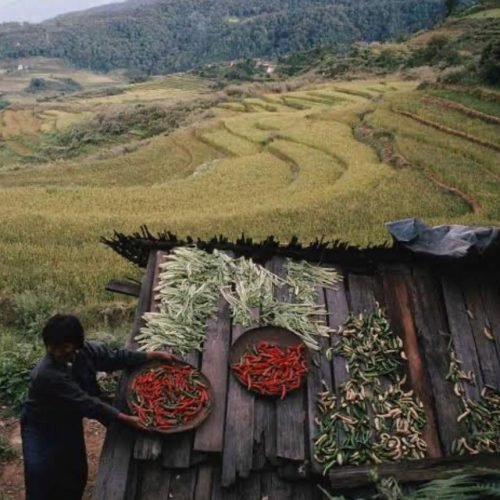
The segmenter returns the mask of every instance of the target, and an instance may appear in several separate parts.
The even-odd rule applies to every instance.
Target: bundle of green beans
[[[220,290],[229,280],[225,262],[228,257],[218,252],[212,254],[193,248],[179,247],[169,254],[160,268],[159,285],[155,290],[156,298],[160,300],[159,312],[149,312],[144,315],[146,325],[136,339],[140,345],[140,349],[150,351],[166,347],[179,354],[185,354],[194,349],[200,350],[205,337],[206,321],[216,313]]]
[[[325,308],[316,304],[312,290],[319,285],[332,286],[340,279],[334,270],[311,265],[305,262],[286,261],[288,273],[284,279],[248,259],[242,258],[235,259],[216,250],[211,254],[193,247],[181,247],[174,250],[162,265],[156,295],[160,302],[159,311],[144,314],[146,324],[137,338],[141,349],[149,351],[166,347],[177,353],[184,354],[194,349],[201,350],[205,336],[206,322],[216,313],[218,299],[222,295],[230,306],[233,322],[246,326],[251,325],[254,321],[252,312],[256,309],[260,310],[262,323],[288,328],[302,338],[310,349],[320,349],[316,336],[329,336],[330,330],[323,319],[326,314]],[[276,299],[276,289],[283,287],[294,291],[289,302],[281,302]]]
[[[288,258],[285,265],[287,273],[286,281],[289,286],[291,291],[292,299],[297,302],[310,303],[314,303],[317,301],[318,285],[327,288],[331,288],[341,281],[341,277],[336,270],[311,264],[305,261],[294,261]]]
[[[467,434],[452,442],[451,453],[462,455],[468,453],[475,454],[482,452],[489,452],[496,453],[500,452],[500,392],[493,388],[486,386],[482,388],[479,400],[475,401],[466,397],[464,383],[475,385],[476,377],[473,371],[466,372],[461,369],[462,363],[458,357],[450,338],[449,348],[450,356],[450,367],[446,379],[453,383],[454,393],[460,398],[463,409],[463,413],[457,417],[457,422],[464,422]]]
[[[426,423],[423,405],[412,392],[403,390],[406,381],[402,374],[405,357],[402,348],[402,341],[393,333],[387,320],[381,309],[377,308],[376,312],[368,316],[361,315],[351,318],[339,329],[340,341],[326,353],[330,360],[333,353],[346,359],[350,379],[340,387],[338,397],[325,384],[325,390],[319,394],[317,406],[319,414],[316,419],[318,433],[315,443],[315,459],[320,463],[325,475],[332,467],[344,465],[357,465],[399,460],[405,458],[419,459],[425,456],[426,444],[422,437],[422,430]]]
[[[339,330],[340,340],[332,349],[333,353],[342,356],[347,359],[350,373],[354,379],[359,379],[367,383],[373,382],[377,383],[380,377],[385,376],[392,378],[400,371],[405,356],[402,350],[403,344],[401,338],[393,334],[391,327],[382,310],[378,307],[375,313],[365,316],[361,314],[357,316],[351,316],[348,320]]]
[[[239,258],[237,259],[231,259],[227,261],[227,270],[229,277],[229,281],[225,287],[221,290],[222,294],[229,304],[231,308],[233,321],[244,326],[248,326],[252,324],[253,320],[252,315],[252,310],[260,309],[262,301],[273,297],[273,292],[275,288],[284,286],[285,281],[275,274],[261,266],[255,263],[251,259]]]

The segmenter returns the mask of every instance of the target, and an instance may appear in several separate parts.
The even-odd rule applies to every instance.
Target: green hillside
[[[119,8],[99,9],[82,14],[65,16],[37,25],[23,25],[11,23],[0,26],[0,59],[38,56],[63,58],[79,67],[102,71],[118,68],[133,68],[150,73],[157,73],[184,70],[201,64],[250,57],[272,57],[321,45],[347,44],[361,40],[384,40],[431,27],[446,16],[449,0],[254,0],[159,0],[150,4],[138,7],[135,3],[125,4]]]

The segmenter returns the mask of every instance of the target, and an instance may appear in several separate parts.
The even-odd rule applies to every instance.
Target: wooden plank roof
[[[364,486],[373,480],[369,472],[375,466],[337,467],[323,479],[312,452],[316,395],[323,379],[331,382],[336,391],[349,376],[344,359],[335,356],[331,362],[323,357],[316,359],[305,387],[283,401],[259,398],[245,391],[228,371],[228,348],[243,332],[242,326],[232,324],[227,305],[221,299],[217,316],[207,324],[207,338],[202,355],[193,352],[186,358],[208,375],[216,391],[215,411],[199,429],[175,436],[164,437],[134,432],[115,424],[110,428],[105,443],[94,496],[96,500],[123,499],[220,499],[224,498],[284,500],[322,498],[317,484],[332,487]],[[335,266],[343,276],[343,283],[334,290],[320,289],[320,300],[326,305],[330,326],[337,327],[345,321],[349,313],[372,312],[378,302],[385,308],[395,333],[402,338],[408,359],[409,382],[424,404],[427,420],[424,436],[428,444],[429,458],[425,460],[377,465],[380,476],[391,475],[402,480],[420,481],[445,476],[459,467],[486,466],[500,468],[500,455],[451,456],[451,443],[464,432],[457,419],[461,412],[453,387],[446,379],[449,367],[448,341],[453,338],[458,355],[465,364],[478,372],[477,388],[469,396],[476,400],[485,383],[500,391],[500,291],[498,271],[492,272],[489,267],[458,275],[445,267],[412,262],[397,264],[379,264],[369,269],[346,266]],[[134,337],[140,328],[142,313],[153,308],[152,293],[163,254],[152,249],[149,256],[129,347],[135,347]],[[282,257],[273,257],[264,264],[279,274],[283,268]],[[486,324],[495,340],[488,340],[483,333]],[[333,345],[337,338],[334,333],[325,345]],[[256,326],[260,323],[257,310],[254,316]],[[120,396],[116,404],[124,404]]]

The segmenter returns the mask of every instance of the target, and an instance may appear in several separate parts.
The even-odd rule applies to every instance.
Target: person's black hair
[[[67,343],[71,343],[77,348],[82,348],[84,341],[84,330],[82,324],[76,316],[70,315],[56,314],[49,319],[43,329],[42,336],[45,346],[58,346]]]

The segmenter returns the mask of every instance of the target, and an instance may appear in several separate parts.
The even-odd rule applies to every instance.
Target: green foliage
[[[165,133],[171,132],[185,123],[187,118],[192,111],[202,109],[212,104],[211,101],[202,102],[182,103],[169,107],[164,107],[160,105],[152,105],[138,104],[134,106],[126,106],[101,112],[86,120],[75,124],[62,131],[55,131],[47,134],[42,138],[41,153],[50,159],[70,158],[75,157],[87,151],[89,147],[95,146],[106,143],[114,142],[134,136],[146,138]]]
[[[16,454],[13,448],[6,437],[2,434],[0,432],[0,463],[1,463],[10,459],[14,457]],[[0,496],[1,500],[2,496]]]
[[[117,68],[133,68],[150,73],[177,71],[217,61],[235,60],[250,57],[273,57],[296,51],[307,50],[317,45],[348,44],[356,40],[370,41],[388,39],[432,26],[446,15],[445,2],[433,0],[346,0],[255,0],[250,3],[246,0],[175,0],[167,2],[155,2],[134,10],[125,8],[108,16],[101,14],[97,23],[94,14],[61,17],[57,21],[31,25],[17,25],[0,28],[0,58],[13,58],[38,55],[50,57],[63,57],[78,66],[100,71],[107,71]]]
[[[402,497],[401,500],[433,500],[437,499],[444,500],[455,500],[459,498],[465,500],[470,500],[488,498],[500,498],[500,474],[496,473],[492,471],[490,482],[485,478],[472,475],[463,474],[452,477],[448,479],[436,480],[430,482],[413,493]]]
[[[488,44],[483,51],[479,64],[479,73],[481,78],[487,83],[495,85],[500,84],[500,38],[497,39]]]
[[[237,62],[230,65],[228,64],[213,64],[205,65],[195,70],[194,73],[203,78],[210,78],[219,80],[238,81],[244,82],[249,81],[260,81],[265,80],[267,76],[265,67],[252,59],[248,58],[243,61]]]
[[[18,411],[27,394],[30,373],[43,352],[41,348],[25,342],[19,341],[8,349],[2,351],[0,355],[0,401],[14,411]]]
[[[428,44],[424,47],[416,50],[409,62],[409,66],[435,65],[446,66],[451,66],[460,64],[463,60],[456,48],[450,41],[448,37],[441,35],[436,35],[431,38]]]
[[[32,78],[29,84],[24,91],[35,94],[48,91],[67,92],[75,92],[81,90],[82,88],[80,84],[71,78],[57,78],[50,80],[45,79],[36,77],[37,78]]]
[[[445,2],[447,13],[448,16],[454,13],[457,9],[461,7],[461,3],[460,0],[445,0]]]
[[[500,498],[500,474],[494,470],[484,470],[481,475],[469,474],[459,474],[459,469],[456,475],[447,479],[435,480],[429,482],[422,486],[415,488],[404,488],[393,478],[382,479],[376,482],[375,487],[378,493],[369,494],[360,498],[358,495],[357,500],[478,500],[488,498]],[[328,500],[349,500],[344,496],[335,496],[321,487],[319,488]]]
[[[130,69],[125,73],[125,77],[126,77],[129,83],[142,83],[147,81],[150,77],[146,72],[136,69]]]
[[[51,286],[47,284],[33,289],[28,289],[15,295],[13,303],[14,313],[14,325],[20,333],[33,342],[40,338],[41,332],[44,324],[57,310],[60,303]]]
[[[0,110],[4,109],[5,108],[10,105],[10,103],[7,99],[0,97]]]

